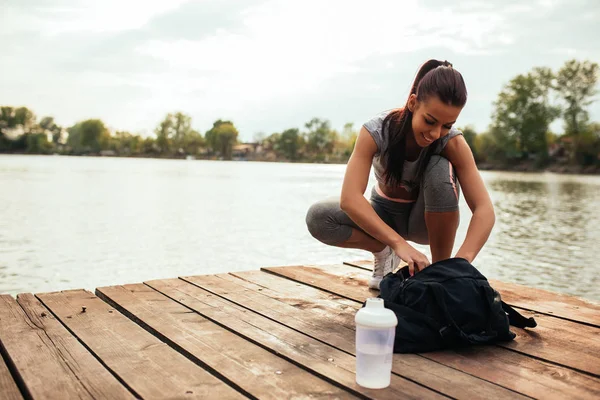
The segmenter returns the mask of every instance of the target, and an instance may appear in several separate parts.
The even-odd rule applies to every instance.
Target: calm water
[[[358,250],[345,250],[322,245],[309,235],[304,224],[305,211],[314,201],[339,194],[344,170],[344,165],[294,164],[65,157],[51,156],[0,156],[0,293],[40,292],[76,288],[93,289],[97,287],[194,274],[207,274],[260,268],[264,266],[339,263],[343,261],[368,258],[368,253]],[[593,249],[600,242],[600,177],[482,172],[496,209],[497,223],[488,243],[474,263],[486,276],[599,300],[598,258]],[[461,199],[461,220],[456,250],[464,238],[470,215],[467,204]],[[416,247],[429,254],[425,246]]]

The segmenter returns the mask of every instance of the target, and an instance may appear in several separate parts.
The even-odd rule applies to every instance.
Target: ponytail
[[[452,64],[447,61],[441,61],[432,59],[425,62],[420,68],[411,87],[409,98],[413,93],[420,102],[432,95],[437,95],[443,103],[462,106],[466,103],[466,88],[459,72],[453,69]],[[399,185],[402,179],[402,173],[406,155],[406,138],[412,131],[412,123],[413,113],[408,107],[408,98],[403,108],[392,111],[383,121],[382,130],[388,129],[389,144],[381,156],[384,161],[385,169],[385,185]],[[414,181],[407,183],[412,187],[418,186],[426,166],[436,146],[435,142],[427,147],[425,156],[420,161]]]

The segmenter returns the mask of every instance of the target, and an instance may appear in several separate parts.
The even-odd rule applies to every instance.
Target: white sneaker
[[[373,274],[368,283],[369,288],[372,289],[379,290],[381,282],[384,276],[393,271],[399,266],[401,260],[391,248],[388,246],[382,251],[383,255],[381,256],[375,256],[374,261],[374,265]]]

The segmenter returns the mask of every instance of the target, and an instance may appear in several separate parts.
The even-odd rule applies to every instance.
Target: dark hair
[[[448,62],[431,59],[424,63],[419,70],[411,88],[410,94],[415,94],[420,102],[425,101],[432,96],[437,96],[445,104],[461,107],[465,105],[467,98],[467,93],[465,84],[461,74]],[[385,162],[385,184],[390,185],[400,184],[402,177],[402,172],[406,154],[406,136],[411,133],[413,112],[408,107],[408,98],[404,107],[393,111],[387,115],[383,122],[382,129],[387,127],[390,140],[387,148],[381,156]],[[413,185],[420,181],[424,171],[437,145],[437,140],[427,147],[425,155],[420,160]]]

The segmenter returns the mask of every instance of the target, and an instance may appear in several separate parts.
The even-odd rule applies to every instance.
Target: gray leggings
[[[380,218],[406,240],[421,244],[428,244],[429,240],[427,228],[425,221],[425,212],[442,212],[457,211],[460,190],[457,178],[449,161],[441,156],[436,155],[431,157],[430,161],[424,173],[417,200],[411,203],[397,202],[381,196],[377,192],[374,187],[371,193],[370,202],[373,208]],[[348,240],[352,233],[352,228],[362,230],[340,207],[338,198],[334,198],[317,202],[310,207],[306,216],[306,223],[309,231],[313,237],[328,245],[338,245]]]

